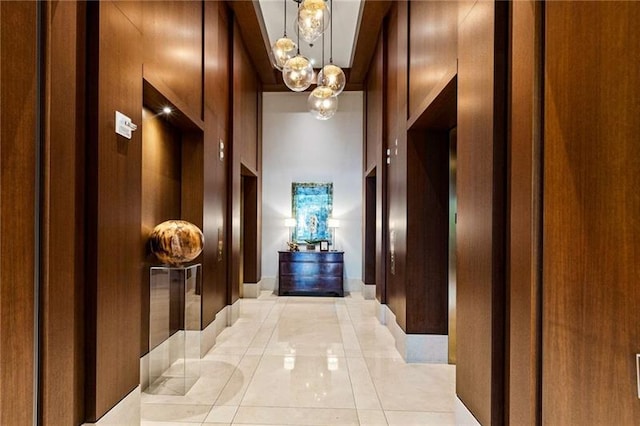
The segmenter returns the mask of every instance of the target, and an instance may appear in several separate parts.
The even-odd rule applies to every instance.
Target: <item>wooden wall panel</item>
[[[204,80],[205,124],[203,154],[204,167],[203,174],[204,189],[203,198],[203,231],[205,239],[205,245],[202,256],[203,268],[202,325],[204,329],[227,304],[228,278],[227,272],[228,256],[228,201],[227,196],[229,157],[229,83],[230,79],[229,32],[229,23],[228,12],[223,2],[204,2],[204,45],[205,63]],[[224,144],[224,159],[219,158],[219,142]]]
[[[387,19],[388,30],[387,93],[387,142],[386,147],[391,151],[390,163],[387,167],[388,173],[388,248],[386,258],[386,296],[387,304],[395,315],[398,323],[402,329],[406,331],[406,299],[404,269],[406,242],[406,162],[406,106],[403,102],[406,98],[406,85],[401,84],[404,80],[403,71],[407,58],[407,52],[402,50],[403,44],[401,39],[406,38],[407,23],[406,14],[407,4],[405,0],[393,4]]]
[[[407,223],[406,296],[407,316],[406,333],[448,335],[448,151],[448,131],[435,131],[413,130],[409,132],[407,144]]]
[[[502,424],[504,419],[504,327],[505,279],[504,275],[505,227],[505,124],[504,97],[506,93],[505,65],[507,16],[505,2],[482,2],[475,4],[459,28],[458,52],[459,56],[458,81],[458,158],[457,181],[458,197],[457,252],[457,360],[456,387],[458,396],[483,425]]]
[[[141,171],[142,175],[141,192],[141,229],[140,233],[141,261],[141,315],[140,356],[145,355],[149,350],[149,315],[150,303],[149,282],[150,274],[149,267],[157,265],[158,261],[150,251],[149,244],[149,237],[155,226],[163,221],[181,218],[182,181],[181,170],[182,145],[180,131],[158,116],[151,110],[145,107],[142,113],[142,156]]]
[[[141,132],[134,132],[131,141],[114,133],[114,113],[117,109],[130,117],[134,123],[141,125],[142,99],[142,34],[111,1],[88,4],[90,16],[88,26],[95,30],[90,33],[89,52],[97,56],[91,60],[87,75],[92,79],[89,83],[89,139],[96,142],[88,145],[87,190],[87,315],[86,333],[87,345],[86,418],[90,421],[97,420],[139,384],[140,322],[140,274],[141,160]]]
[[[203,24],[203,2],[189,1],[143,1],[143,23],[144,45],[144,75],[149,77],[151,81],[159,79],[174,93],[165,95],[170,98],[174,98],[173,94],[188,106],[190,113],[203,120]]]
[[[640,424],[640,404],[637,393],[635,354],[640,353],[640,321],[638,317],[640,302],[640,195],[640,157],[638,153],[640,102],[640,36],[635,27],[640,18],[640,4],[633,2],[550,2],[545,5],[544,159],[543,294],[542,424]]]
[[[447,79],[451,69],[456,70],[457,50],[457,35],[458,3],[450,1],[414,1],[410,2],[409,26],[410,30],[409,41],[410,45],[409,68],[409,117],[420,115],[429,104],[429,95],[442,79]]]
[[[0,328],[2,336],[0,343],[0,424],[13,425],[33,424],[34,380],[34,272],[33,267],[35,259],[34,216],[36,154],[36,105],[37,83],[36,69],[37,23],[35,2],[0,2],[0,16],[2,23],[0,30],[0,120],[2,124],[0,134]]]
[[[372,175],[367,175],[364,179],[364,210],[363,243],[363,266],[362,275],[364,284],[372,285],[376,285],[376,265],[377,261],[376,254],[376,242],[377,238],[376,227],[376,176],[374,167]]]
[[[230,205],[230,213],[231,225],[230,236],[231,240],[230,245],[231,254],[230,263],[230,283],[228,303],[233,304],[240,296],[240,289],[242,285],[241,262],[241,229],[243,225],[241,215],[241,181],[242,167],[246,167],[254,175],[258,176],[258,134],[257,130],[258,122],[258,80],[241,36],[237,22],[233,23],[233,77],[232,120],[233,132],[231,148]]]
[[[508,355],[509,359],[508,376],[508,416],[510,424],[540,424],[539,382],[540,330],[539,326],[540,280],[540,254],[539,249],[541,226],[541,131],[541,69],[542,3],[533,0],[512,3],[510,124],[509,191],[509,310]]]
[[[45,76],[43,105],[44,109],[44,135],[42,231],[41,354],[41,424],[81,424],[84,420],[84,299],[84,255],[83,239],[84,217],[84,90],[84,58],[85,46],[84,29],[86,9],[82,3],[57,1],[46,3],[45,16]]]
[[[365,152],[364,171],[367,172],[378,166],[381,159],[382,151],[382,147],[384,140],[384,91],[385,87],[384,82],[384,48],[385,42],[383,38],[384,30],[379,35],[377,43],[369,72],[367,75],[366,90],[366,147]]]

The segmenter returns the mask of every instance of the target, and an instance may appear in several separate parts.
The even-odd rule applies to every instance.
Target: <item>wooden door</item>
[[[543,273],[542,423],[550,425],[640,425],[640,402],[637,392],[635,355],[640,352],[640,36],[637,27],[640,17],[640,2],[547,2],[545,14]]]

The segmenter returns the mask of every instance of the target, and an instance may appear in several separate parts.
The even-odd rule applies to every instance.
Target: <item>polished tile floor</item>
[[[141,413],[143,426],[245,425],[455,425],[455,367],[448,365],[424,364],[406,364],[395,349],[392,334],[375,318],[375,302],[363,299],[358,292],[343,298],[277,297],[264,291],[259,299],[241,299],[239,320],[219,335],[214,346],[201,362],[201,377],[185,396],[153,395],[143,392]]]

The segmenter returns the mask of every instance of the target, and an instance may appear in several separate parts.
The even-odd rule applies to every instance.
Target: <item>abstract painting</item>
[[[296,220],[296,226],[293,233],[293,241],[298,242],[304,242],[308,240],[324,240],[331,241],[331,232],[327,225],[327,219],[332,216],[333,198],[333,183],[292,183],[292,215]]]

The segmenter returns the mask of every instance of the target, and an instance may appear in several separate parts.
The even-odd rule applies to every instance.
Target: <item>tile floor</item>
[[[219,334],[216,344],[201,362],[201,377],[185,396],[155,395],[142,392],[142,426],[273,425],[455,425],[455,367],[448,365],[426,364],[406,364],[395,349],[392,334],[375,318],[375,302],[363,299],[358,292],[344,298],[278,297],[264,291],[259,299],[241,299],[239,321]]]

